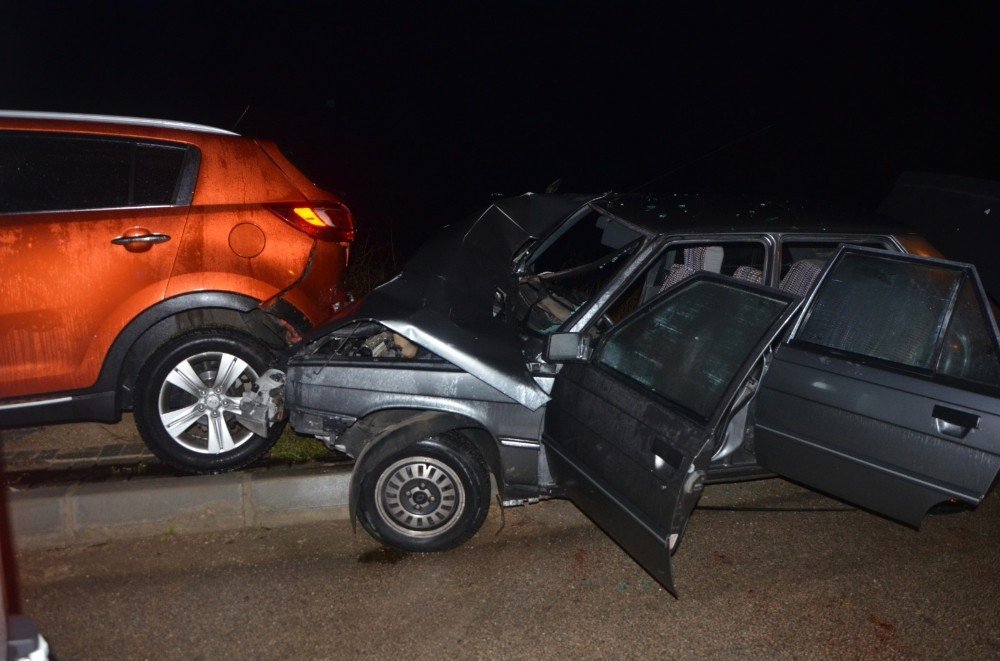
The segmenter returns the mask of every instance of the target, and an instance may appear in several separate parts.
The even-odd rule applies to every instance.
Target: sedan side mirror
[[[544,356],[546,362],[584,362],[589,360],[591,353],[590,336],[585,334],[568,332],[569,333],[555,333],[548,336]]]

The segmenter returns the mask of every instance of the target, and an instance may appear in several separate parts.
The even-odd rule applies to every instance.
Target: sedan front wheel
[[[364,471],[358,508],[358,518],[366,530],[376,539],[399,550],[417,552],[443,551],[459,545],[474,535],[483,524],[489,509],[491,487],[487,469],[481,456],[461,434],[453,432],[423,440],[400,450],[371,467],[360,467]]]

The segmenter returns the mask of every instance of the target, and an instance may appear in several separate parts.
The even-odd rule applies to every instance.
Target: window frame
[[[928,369],[818,344],[798,338],[799,334],[811,315],[814,301],[824,286],[829,273],[846,253],[881,253],[877,249],[843,245],[838,252],[828,263],[818,278],[819,286],[815,286],[803,303],[802,312],[789,332],[786,344],[818,354],[867,366],[991,396],[1000,395],[1000,385],[995,387],[939,372],[937,366],[963,285],[969,281],[974,287],[979,309],[991,338],[996,355],[1000,358],[1000,341],[997,323],[988,305],[981,282],[975,269],[968,264],[937,258],[932,259],[934,266],[959,271],[961,274],[955,285],[945,314],[941,332],[935,342],[931,363],[933,367]],[[929,258],[902,252],[893,252],[892,259],[926,265]]]
[[[784,247],[786,243],[830,243],[836,245],[856,245],[860,243],[879,243],[883,245],[884,249],[903,254],[909,254],[902,245],[894,236],[882,233],[874,234],[844,232],[818,233],[806,233],[783,232],[775,234],[774,255],[770,276],[775,287],[780,283],[782,271],[784,266],[783,259]]]
[[[742,234],[695,234],[662,236],[644,240],[645,244],[639,248],[630,263],[622,268],[618,275],[593,297],[590,302],[568,318],[557,332],[587,332],[629,289],[638,280],[642,279],[642,297],[635,310],[621,320],[616,326],[626,322],[632,315],[637,313],[660,295],[659,291],[647,297],[653,287],[651,278],[655,278],[655,265],[669,250],[687,245],[710,243],[716,244],[729,243],[759,243],[764,247],[765,266],[763,273],[766,280],[769,266],[773,261],[772,251],[774,247],[773,238],[767,233],[746,233]],[[715,274],[724,278],[735,279],[730,276]],[[612,328],[601,334],[605,337]]]
[[[644,314],[665,296],[670,296],[680,291],[681,285],[670,291],[646,301],[614,327],[602,335],[595,346],[589,361],[593,367],[607,374],[618,381],[641,392],[643,396],[653,399],[663,405],[683,415],[695,423],[715,425],[721,415],[728,407],[726,394],[734,389],[734,381],[730,381],[723,390],[712,414],[706,418],[699,413],[669,398],[601,361],[606,345],[615,334],[632,320]],[[801,300],[791,294],[760,284],[750,282],[711,272],[701,272],[685,281],[689,284],[699,280],[706,280],[755,293],[762,294],[775,299],[788,299],[786,307],[767,330],[770,331],[776,325],[787,328],[788,319],[797,314],[801,307]],[[739,367],[745,365],[748,359],[753,358],[752,353],[740,363]],[[778,333],[777,339],[784,335],[783,331]]]
[[[132,156],[128,175],[130,197],[135,185],[135,152],[141,147],[164,147],[184,150],[180,171],[174,185],[171,204],[129,204],[117,206],[108,206],[5,212],[0,211],[1,218],[47,214],[59,214],[186,207],[192,204],[201,162],[201,150],[196,146],[188,143],[124,136],[53,131],[12,130],[0,129],[0,138],[17,137],[52,139],[71,141],[91,141],[126,144],[132,147]]]
[[[665,256],[668,251],[675,249],[682,249],[686,246],[695,245],[723,245],[729,243],[756,243],[762,245],[764,252],[764,264],[762,270],[762,284],[769,285],[768,278],[775,260],[774,252],[776,248],[774,237],[765,233],[746,233],[712,234],[698,234],[673,235],[668,237],[662,251],[653,261]],[[662,286],[662,281],[658,286],[655,282],[659,274],[654,275],[651,270],[647,275],[647,282],[644,286],[644,293]],[[644,300],[648,301],[655,298],[655,294]],[[667,275],[664,271],[664,280]]]

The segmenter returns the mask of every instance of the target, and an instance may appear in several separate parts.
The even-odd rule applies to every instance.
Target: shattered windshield
[[[578,310],[588,303],[625,265],[641,244],[641,234],[609,217],[593,212],[560,229],[542,242],[529,259],[519,280],[517,298],[513,307],[513,314],[519,330],[525,338],[541,338],[555,331]]]

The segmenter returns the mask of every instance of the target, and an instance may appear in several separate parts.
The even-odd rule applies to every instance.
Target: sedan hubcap
[[[399,532],[408,536],[423,537],[440,534],[451,528],[457,521],[465,507],[464,492],[457,474],[448,466],[439,460],[431,457],[409,457],[396,462],[382,472],[376,485],[376,505],[382,519]]]
[[[222,352],[204,352],[180,361],[169,373],[160,388],[159,401],[159,415],[164,428],[178,444],[190,450],[205,454],[219,454],[233,450],[248,441],[253,435],[241,419],[239,404],[243,394],[249,390],[259,376],[246,362],[234,355]]]

